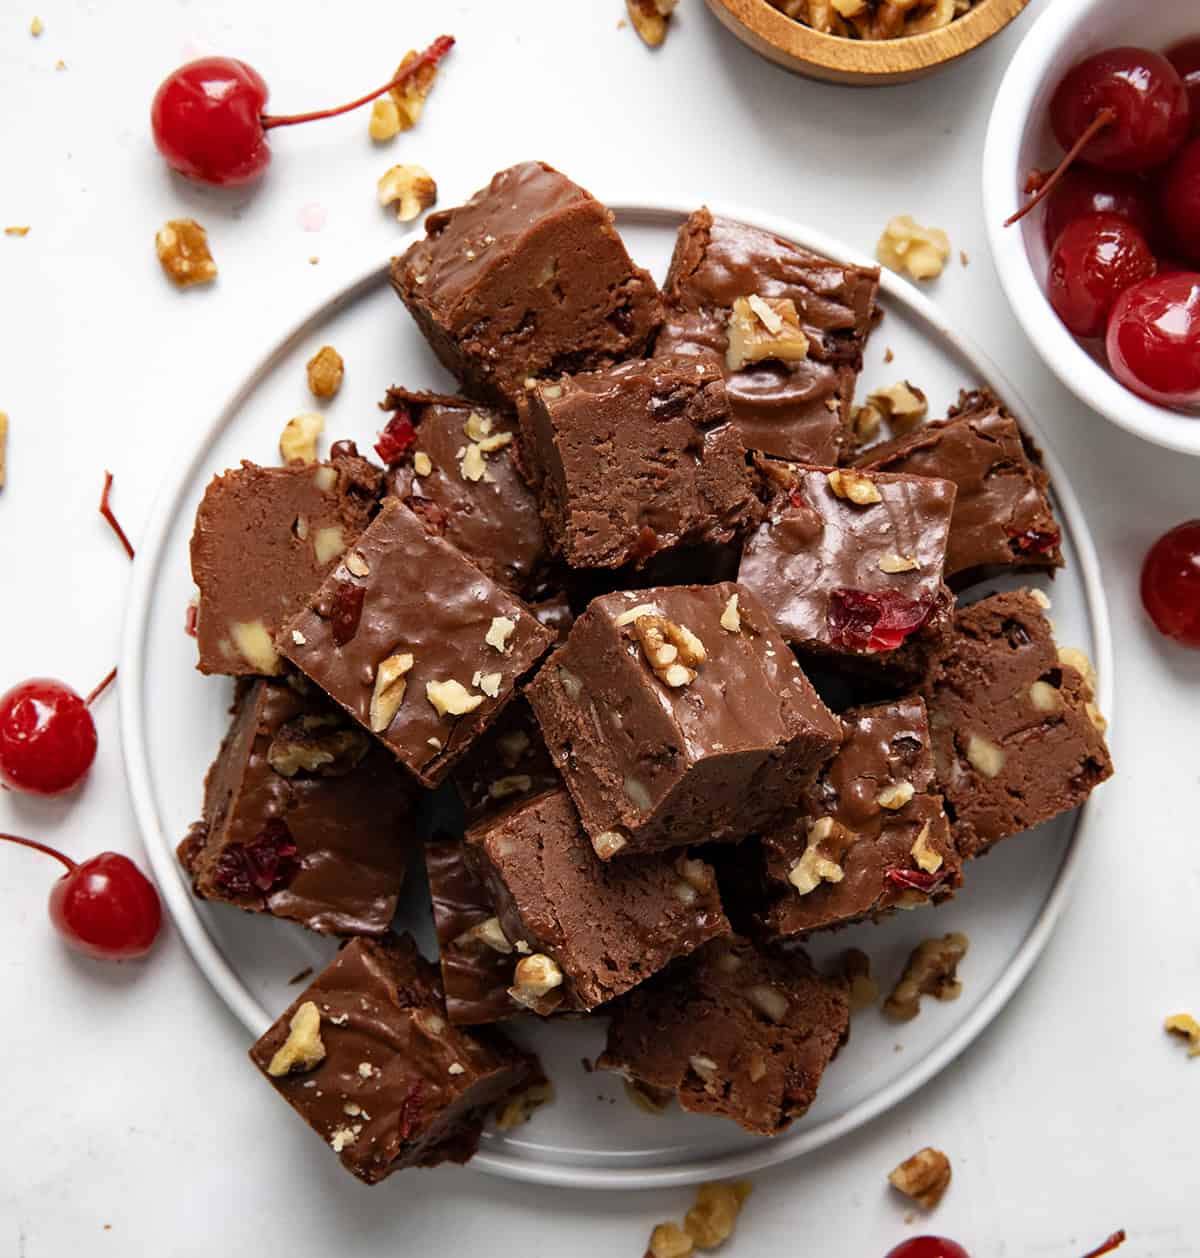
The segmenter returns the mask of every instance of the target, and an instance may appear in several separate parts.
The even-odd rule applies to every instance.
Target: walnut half
[[[920,996],[929,994],[941,1001],[955,1000],[961,994],[962,984],[957,975],[957,966],[968,952],[969,942],[965,935],[955,932],[938,939],[925,940],[912,952],[904,973],[882,1007],[889,1016],[898,1021],[910,1021],[920,1012]]]
[[[926,1146],[897,1166],[889,1175],[889,1181],[893,1187],[928,1210],[937,1206],[951,1182],[952,1170],[948,1157],[942,1151]]]

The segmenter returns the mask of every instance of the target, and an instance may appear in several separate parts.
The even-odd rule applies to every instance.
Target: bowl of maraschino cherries
[[[1193,3],[1144,4],[1141,0],[1056,0],[1030,30],[1005,75],[994,106],[984,153],[984,207],[995,264],[1014,314],[1050,368],[1087,404],[1121,426],[1160,445],[1200,455],[1200,5]]]

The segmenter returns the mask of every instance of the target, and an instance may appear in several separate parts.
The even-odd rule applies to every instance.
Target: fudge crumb
[[[587,1057],[581,1057],[580,1062],[585,1073],[589,1074],[593,1073],[595,1068],[591,1060]]]
[[[1167,1032],[1187,1039],[1189,1043],[1188,1052],[1189,1057],[1200,1056],[1200,1025],[1191,1014],[1177,1014],[1168,1017],[1164,1023],[1164,1028]]]
[[[344,359],[333,346],[325,345],[307,362],[306,369],[308,386],[314,397],[324,400],[334,397],[340,389],[344,375]]]
[[[970,265],[970,257],[966,250],[960,250],[959,256],[961,265],[965,268]]]
[[[928,401],[925,393],[905,379],[886,388],[873,391],[868,397],[868,404],[874,406],[888,423],[895,435],[906,435],[925,419],[928,413]]]
[[[911,215],[899,215],[890,220],[877,243],[876,257],[879,262],[897,273],[907,272],[914,280],[934,279],[941,275],[951,250],[949,237],[942,229],[925,227],[916,222]]]
[[[655,48],[662,45],[667,35],[670,19],[678,0],[625,0],[629,17],[640,38],[649,47]]]
[[[395,204],[396,219],[401,222],[411,222],[437,202],[437,185],[426,169],[418,164],[403,164],[391,167],[377,182],[377,191],[379,203],[383,208]]]
[[[313,1069],[325,1059],[326,1052],[320,1033],[320,1013],[314,1001],[304,1001],[290,1020],[288,1038],[268,1063],[267,1073],[273,1077],[281,1077],[295,1071],[305,1071]]]
[[[554,1099],[553,1085],[545,1080],[534,1085],[498,1106],[496,1112],[496,1126],[498,1130],[505,1131],[512,1130],[527,1123],[538,1109]]]
[[[306,966],[294,975],[288,981],[289,985],[296,985],[308,979],[313,973],[313,966]]]
[[[206,230],[195,219],[169,220],[157,233],[155,239],[156,251],[164,273],[180,289],[210,282],[217,277],[218,270],[208,245]]]
[[[948,1157],[942,1151],[929,1147],[925,1147],[897,1166],[888,1176],[890,1184],[900,1192],[913,1200],[925,1210],[931,1210],[939,1204],[951,1181],[952,1171]]]
[[[883,362],[886,364],[890,364],[894,361],[895,355],[893,350],[890,346],[885,348],[885,352],[883,358]]]
[[[29,225],[16,225],[9,226],[4,229],[6,236],[22,238],[29,234],[31,229]]]
[[[938,939],[924,940],[911,954],[904,973],[884,1003],[884,1011],[896,1021],[908,1021],[916,1017],[920,1010],[920,996],[929,994],[941,1001],[955,1000],[961,994],[962,984],[957,975],[957,966],[968,952],[969,942],[964,934],[955,932]]]
[[[9,421],[6,413],[0,411],[0,491],[4,488],[6,477],[6,452]]]
[[[713,1182],[700,1185],[695,1204],[685,1215],[684,1230],[697,1249],[707,1250],[716,1248],[732,1236],[741,1209],[753,1188],[748,1181]]]
[[[30,26],[30,34],[34,37],[40,37],[44,31],[44,25],[40,17],[34,16],[31,21]]]

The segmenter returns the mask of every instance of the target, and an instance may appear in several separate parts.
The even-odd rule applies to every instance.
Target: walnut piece
[[[881,495],[872,477],[866,473],[847,468],[830,471],[827,477],[830,488],[839,499],[847,500],[862,506],[872,505],[882,501]]]
[[[1006,752],[993,741],[973,733],[968,736],[965,755],[969,764],[985,777],[990,779],[998,776],[1003,770],[1006,760]]]
[[[156,251],[163,270],[177,287],[184,288],[209,282],[216,278],[218,271],[209,248],[205,229],[192,218],[169,220],[157,233],[155,239]]]
[[[788,881],[801,896],[809,894],[823,882],[838,883],[844,878],[844,872],[840,863],[851,837],[848,831],[832,817],[825,816],[809,824],[807,832],[807,847],[801,858],[793,864],[788,874]]]
[[[236,622],[230,626],[230,636],[237,651],[257,672],[266,675],[272,675],[281,671],[281,665],[269,632],[261,620],[256,620],[249,622]]]
[[[926,1210],[931,1210],[937,1206],[944,1195],[951,1181],[952,1173],[950,1161],[944,1153],[931,1147],[925,1147],[897,1166],[888,1176],[891,1185]]]
[[[289,1022],[289,1033],[283,1045],[276,1051],[267,1067],[267,1073],[273,1077],[281,1077],[296,1071],[307,1071],[313,1069],[325,1059],[326,1051],[320,1035],[320,1013],[314,1001],[304,1001]]]
[[[431,91],[437,76],[439,67],[435,64],[422,65],[419,70],[402,84],[389,90],[389,98],[394,102],[397,112],[398,130],[408,130],[415,126],[423,111],[425,101]],[[397,75],[419,56],[416,50],[408,50],[397,67]]]
[[[373,693],[369,710],[369,724],[372,732],[381,733],[387,730],[402,704],[407,686],[406,676],[415,663],[412,653],[397,653],[386,658],[377,666]]]
[[[485,636],[485,643],[498,652],[505,653],[509,641],[516,629],[516,623],[509,617],[494,617]]]
[[[735,593],[728,599],[719,621],[721,628],[731,633],[739,633],[741,628],[741,620],[739,608],[739,595]]]
[[[776,988],[765,984],[759,984],[746,989],[746,997],[750,1004],[772,1022],[779,1023],[786,1017],[789,1006],[789,1002],[784,994]]]
[[[928,415],[928,401],[924,392],[907,381],[901,381],[886,388],[875,390],[868,397],[868,405],[873,406],[888,422],[894,434],[903,435],[913,430]]]
[[[706,651],[700,639],[688,629],[660,615],[642,615],[633,621],[634,630],[647,660],[658,679],[669,687],[678,688],[690,684],[697,675],[697,669],[706,660]]]
[[[466,933],[495,951],[505,955],[511,954],[513,949],[504,932],[498,918],[494,916],[484,920]]]
[[[941,1001],[954,1000],[961,994],[962,984],[957,975],[957,966],[968,951],[969,941],[962,933],[950,933],[939,939],[924,940],[911,954],[904,973],[884,1003],[884,1011],[896,1021],[910,1021],[918,1015],[921,995],[931,995]]]
[[[594,851],[599,858],[606,861],[610,859],[627,846],[628,838],[617,830],[610,830],[601,833],[591,840]]]
[[[950,255],[951,248],[948,235],[942,229],[922,227],[909,215],[902,215],[893,218],[887,225],[877,244],[876,255],[878,262],[901,274],[905,271],[915,280],[927,280],[940,276]]]
[[[655,1226],[650,1237],[646,1258],[686,1258],[694,1252],[694,1243],[691,1237],[675,1222],[668,1221]]]
[[[338,726],[335,718],[306,716],[285,723],[277,730],[268,747],[267,760],[274,771],[289,779],[302,772],[322,777],[342,776],[352,771],[366,755],[370,747],[370,740],[358,727]]]
[[[1045,681],[1039,680],[1031,684],[1029,694],[1031,703],[1035,710],[1042,712],[1053,712],[1059,710],[1062,705],[1061,695],[1057,688]]]
[[[315,398],[326,400],[334,397],[340,389],[344,375],[344,360],[338,351],[332,346],[326,345],[321,347],[306,365],[308,387]]]
[[[345,548],[345,543],[343,531],[340,525],[330,525],[317,530],[312,538],[314,554],[318,564],[324,565],[342,554]]]
[[[624,1091],[631,1103],[644,1112],[654,1115],[662,1114],[668,1106],[673,1094],[636,1080],[624,1079]]]
[[[307,412],[293,417],[286,423],[279,440],[279,450],[285,464],[314,464],[317,459],[317,440],[326,425],[323,416],[315,412]]]
[[[418,450],[414,452],[412,462],[414,474],[421,477],[427,477],[432,473],[433,469],[432,461],[429,455],[423,451]]]
[[[873,441],[880,433],[882,422],[882,414],[874,405],[869,402],[853,410],[852,419],[852,425],[854,437],[857,444],[866,445]]]
[[[648,616],[662,616],[659,608],[652,604],[637,604],[620,613],[615,619],[614,623],[617,628],[622,628],[634,622],[641,617]]]
[[[1176,1014],[1165,1019],[1164,1029],[1168,1032],[1187,1039],[1189,1043],[1188,1056],[1193,1057],[1200,1056],[1200,1025],[1191,1014]]]
[[[472,712],[484,702],[484,695],[471,695],[456,679],[428,682],[425,687],[428,700],[440,716],[459,716]]]
[[[635,30],[644,43],[651,48],[661,46],[666,37],[670,18],[679,0],[626,0],[626,7]]]
[[[563,984],[563,973],[557,962],[545,954],[535,953],[521,959],[514,968],[513,983],[507,993],[517,1002],[528,1007],[534,1007],[539,1000]]]
[[[769,360],[787,363],[801,361],[808,357],[809,343],[800,323],[793,299],[766,299],[753,295],[735,300],[729,316],[726,364],[730,371],[738,371],[751,364]]]
[[[31,21],[30,26],[30,34],[34,37],[40,37],[44,31],[44,24],[39,16],[34,16]]]
[[[368,576],[371,571],[367,560],[359,551],[353,550],[346,555],[344,562],[347,571],[357,577],[364,578]]]
[[[930,845],[930,823],[926,820],[911,848],[911,854],[916,865],[926,873],[936,873],[941,867],[943,863],[943,856]]]
[[[435,181],[422,166],[414,164],[403,164],[391,167],[379,180],[377,187],[379,204],[384,207],[396,204],[396,218],[401,222],[413,222],[423,211],[436,203],[437,189]]]
[[[747,1181],[705,1183],[698,1187],[696,1201],[685,1217],[684,1228],[697,1249],[708,1250],[716,1248],[732,1237],[740,1210],[751,1193],[752,1185]]]
[[[878,560],[878,568],[885,573],[891,575],[898,574],[919,569],[921,565],[915,556],[909,555],[901,555],[894,552],[887,552]]]
[[[898,810],[904,807],[913,799],[915,791],[913,785],[910,781],[900,781],[886,786],[879,790],[876,797],[877,804],[882,808],[889,810]]]
[[[496,1126],[499,1130],[508,1131],[525,1124],[540,1107],[553,1100],[554,1094],[553,1085],[547,1081],[540,1081],[502,1104],[496,1110]]]
[[[372,107],[368,127],[370,138],[378,144],[391,140],[401,129],[401,121],[399,111],[395,101],[390,94],[376,100]]]

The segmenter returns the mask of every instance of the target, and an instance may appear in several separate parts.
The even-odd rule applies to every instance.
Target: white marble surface
[[[619,0],[528,0],[420,5],[187,3],[106,5],[78,0],[37,0],[45,34],[27,33],[36,5],[8,2],[0,15],[0,224],[32,224],[25,239],[0,237],[0,408],[10,413],[9,485],[0,496],[1,684],[49,672],[87,689],[116,653],[128,568],[94,511],[103,467],[117,473],[116,506],[136,540],[162,474],[279,330],[405,238],[373,204],[375,176],[395,160],[425,163],[450,205],[505,163],[535,155],[559,164],[603,197],[734,200],[798,218],[868,249],[886,218],[904,211],[946,227],[970,259],[937,282],[936,297],[995,356],[1044,419],[1082,494],[1107,569],[1120,673],[1112,741],[1121,774],[1106,792],[1074,900],[1034,975],[985,1037],[915,1099],[824,1153],[760,1177],[733,1252],[871,1258],[914,1231],[883,1177],[900,1158],[928,1142],[951,1153],[956,1181],[929,1227],[966,1243],[974,1258],[1078,1255],[1119,1225],[1129,1229],[1131,1256],[1195,1253],[1193,1104],[1200,1071],[1160,1029],[1163,1014],[1199,1004],[1196,732],[1200,658],[1162,643],[1142,618],[1135,583],[1141,555],[1159,531],[1198,512],[1200,466],[1140,444],[1079,407],[1042,367],[1006,309],[985,251],[977,171],[990,97],[1029,16],[978,56],[920,85],[864,94],[803,82],[754,59],[691,0],[658,56],[618,27]],[[79,960],[57,946],[44,916],[51,867],[13,850],[0,856],[0,975],[5,1135],[0,1153],[0,1254],[250,1254],[261,1241],[286,1254],[511,1253],[634,1258],[654,1221],[683,1213],[689,1191],[608,1196],[527,1188],[467,1171],[414,1172],[370,1192],[351,1182],[245,1068],[243,1032],[214,997],[170,929],[149,964],[114,968]],[[201,50],[242,55],[268,77],[275,109],[307,109],[354,95],[387,74],[402,51],[446,29],[462,40],[418,130],[383,152],[371,149],[362,117],[276,134],[274,171],[257,192],[228,198],[181,185],[167,175],[148,142],[147,105],[162,74]],[[81,857],[105,847],[137,853],[110,697],[98,712],[101,749],[87,789],[66,803],[0,797],[0,829],[36,834]],[[184,211],[208,224],[222,275],[211,291],[178,294],[161,280],[151,243],[155,227]],[[315,203],[328,214],[319,233],[301,230],[302,211]]]

